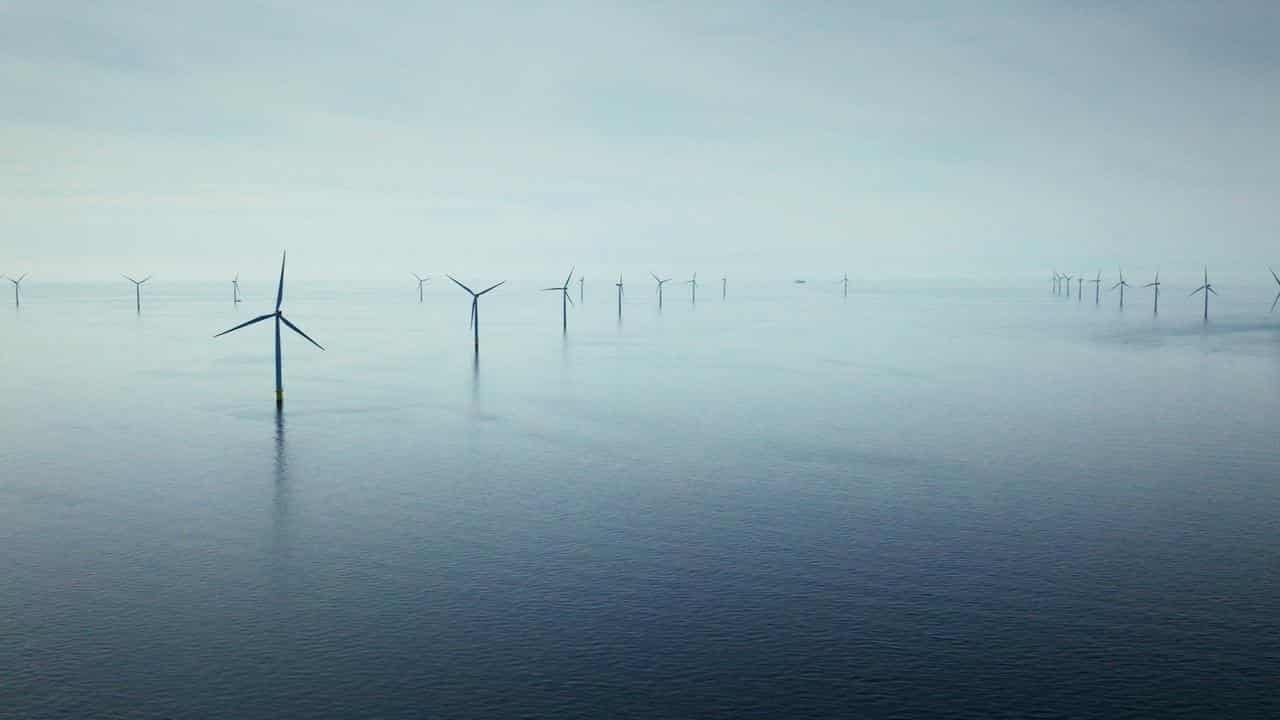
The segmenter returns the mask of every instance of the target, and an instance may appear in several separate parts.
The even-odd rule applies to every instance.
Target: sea
[[[275,307],[271,281],[244,284],[244,303],[232,303],[230,283],[147,283],[138,312],[130,283],[23,283],[22,306],[0,297],[0,718],[1280,718],[1280,316],[1269,312],[1276,287],[1219,285],[1207,324],[1193,285],[1168,284],[1156,316],[1149,291],[1067,297],[1040,283],[850,285],[847,298],[835,277],[736,279],[667,286],[660,309],[652,278],[629,274],[621,310],[613,278],[575,284],[564,330],[560,298],[543,278],[517,277],[479,300],[479,353],[469,330],[470,296],[439,275],[419,299],[415,280],[375,288],[288,280],[282,309],[323,351],[286,329],[283,338],[284,407],[275,407],[272,322],[212,336]],[[504,278],[456,274],[477,290]]]

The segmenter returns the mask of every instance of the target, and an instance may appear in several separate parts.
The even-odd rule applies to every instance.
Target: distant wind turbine
[[[430,275],[424,276],[420,276],[415,273],[411,273],[418,283],[419,297],[420,304],[423,302],[423,285],[430,281]]]
[[[1157,271],[1153,282],[1143,285],[1147,288],[1153,288],[1154,294],[1154,299],[1153,314],[1158,314],[1159,300],[1161,283],[1159,279],[1159,272]]]
[[[567,276],[563,286],[556,287],[544,288],[543,291],[560,291],[562,299],[562,330],[567,332],[567,307],[573,303],[569,293],[570,282],[574,271],[572,266],[569,275]]]
[[[1078,285],[1078,296],[1077,298],[1078,302],[1082,302],[1082,289],[1084,281],[1083,276],[1079,276],[1078,281],[1077,279]]]
[[[1069,300],[1070,292],[1070,285],[1072,276],[1068,274],[1064,274],[1061,276],[1064,281],[1065,295]]]
[[[15,292],[15,307],[20,306],[20,284],[27,275],[25,272],[23,275],[16,279],[5,276],[14,284]]]
[[[722,301],[727,298],[727,276],[722,276]]]
[[[579,302],[583,302],[584,292],[585,276],[579,276],[579,291],[580,297]]]
[[[463,284],[451,275],[446,276],[460,287],[469,293],[473,299],[470,315],[470,326],[474,332],[474,350],[478,354],[478,298],[502,285],[505,281],[500,282],[485,289],[477,293],[467,286]]]
[[[140,288],[142,284],[144,284],[151,279],[150,275],[139,281],[127,275],[121,275],[125,278],[135,284],[136,306],[137,313],[140,313]]]
[[[657,283],[657,291],[656,289],[659,305],[659,309],[661,309],[663,304],[663,287],[666,283],[671,281],[671,278],[666,278],[664,279],[660,278],[655,274],[651,272],[651,275]]]
[[[1101,270],[1099,270],[1095,279],[1088,282],[1095,285],[1095,305],[1100,305],[1100,287],[1102,283],[1101,274]]]
[[[622,315],[622,306],[624,291],[623,277],[621,272],[619,278],[616,284],[618,295],[618,315],[620,319]]]
[[[1123,309],[1124,305],[1124,291],[1126,287],[1131,287],[1124,278],[1122,268],[1120,271],[1120,281],[1110,289],[1114,291],[1117,287],[1120,291],[1119,299],[1120,301],[1120,309]]]
[[[233,287],[233,303],[241,303],[238,279],[238,272],[233,279],[232,283]]]
[[[1052,274],[1052,281],[1053,293],[1056,295],[1060,294],[1060,276],[1055,269]]]
[[[276,403],[278,408],[283,405],[282,361],[281,340],[281,324],[283,324],[323,351],[323,347],[285,317],[281,309],[283,298],[286,253],[282,253],[282,262],[275,311],[257,317],[214,336],[215,338],[235,331],[242,328],[262,321],[275,318],[275,361]]]
[[[1278,303],[1280,303],[1280,293],[1278,293],[1271,307],[1271,312],[1274,312]],[[1269,268],[1270,271],[1276,281],[1279,286],[1280,284],[1280,277],[1273,269]]]
[[[1204,271],[1204,284],[1191,293],[1191,297],[1200,292],[1204,292],[1204,321],[1208,322],[1209,298],[1210,294],[1218,294],[1209,281],[1207,273],[1207,265]]]
[[[690,280],[684,282],[691,287],[691,303],[696,303],[696,289],[698,285],[696,275],[696,271]]]

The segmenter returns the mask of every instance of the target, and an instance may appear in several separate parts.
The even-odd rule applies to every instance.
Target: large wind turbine
[[[136,306],[137,313],[140,313],[140,286],[150,280],[152,276],[149,275],[145,278],[139,281],[127,275],[121,275],[121,276],[135,284]]]
[[[655,274],[651,272],[651,275],[657,283],[657,295],[660,309],[662,308],[663,300],[663,287],[666,283],[671,281],[671,278],[666,278],[664,279],[660,278]]]
[[[240,297],[238,278],[238,272],[234,277],[232,282],[233,288],[233,303],[239,303],[242,301]]]
[[[420,276],[415,273],[411,273],[418,283],[419,297],[420,304],[423,302],[423,285],[430,281],[430,275],[424,276]]]
[[[1147,288],[1153,288],[1154,292],[1154,299],[1153,314],[1158,314],[1159,299],[1161,283],[1159,279],[1159,272],[1157,271],[1153,282],[1143,285]]]
[[[689,285],[691,289],[691,303],[696,303],[696,289],[698,285],[696,275],[696,271],[690,280],[685,281],[685,284]]]
[[[1101,270],[1099,270],[1095,279],[1088,282],[1095,285],[1095,305],[1100,305],[1100,287],[1102,283],[1101,276]]]
[[[283,401],[281,334],[281,324],[283,324],[323,351],[324,348],[286,318],[281,310],[283,295],[286,253],[282,253],[282,262],[275,311],[257,317],[214,336],[215,338],[235,331],[242,328],[262,321],[275,318],[275,361],[276,401],[277,407],[282,407]]]
[[[500,282],[485,289],[477,293],[467,286],[463,284],[451,275],[446,276],[460,287],[469,293],[473,299],[470,315],[470,326],[474,332],[474,350],[478,354],[478,298],[505,283],[505,281]]]
[[[1207,274],[1207,265],[1204,271],[1204,284],[1191,293],[1191,297],[1200,292],[1204,292],[1204,321],[1208,322],[1209,294],[1218,294],[1209,281]]]
[[[1111,290],[1119,289],[1120,293],[1119,297],[1120,303],[1119,307],[1123,310],[1124,304],[1124,291],[1126,287],[1131,287],[1124,278],[1122,268],[1120,271],[1120,281],[1113,286]]]
[[[618,298],[618,315],[620,319],[622,315],[622,306],[624,291],[623,277],[621,272],[618,280],[615,284],[617,288]]]
[[[562,330],[567,332],[567,306],[573,303],[569,293],[570,282],[574,271],[572,266],[569,275],[567,276],[563,286],[556,287],[544,288],[543,291],[560,291],[562,299]]]
[[[1279,291],[1271,307],[1271,312],[1274,312],[1278,303],[1280,303],[1280,293]],[[1280,277],[1273,269],[1269,268],[1270,271],[1276,281],[1279,286],[1280,284]]]
[[[22,281],[27,275],[25,272],[23,275],[16,279],[5,276],[14,284],[15,292],[15,307],[20,306],[20,285]]]

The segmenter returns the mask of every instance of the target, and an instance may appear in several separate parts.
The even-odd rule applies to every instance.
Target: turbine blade
[[[1205,289],[1203,286],[1199,288],[1198,288],[1190,293],[1190,296],[1194,296],[1194,295],[1199,293]]]
[[[1280,294],[1277,295],[1271,307],[1271,312],[1274,312],[1276,308],[1278,303],[1280,303]]]
[[[153,276],[149,275],[147,277],[142,280],[139,284],[143,284],[150,280]]]
[[[476,294],[478,298],[478,296],[483,295],[491,291],[504,284],[505,284],[505,281],[502,281],[489,287]]]
[[[275,316],[275,313],[268,313],[260,316],[240,324],[226,331],[219,333],[213,337],[219,337],[235,331],[242,328]]]
[[[469,330],[473,328],[475,323],[477,308],[477,301],[473,296],[473,302],[469,316],[469,324],[468,328]]]
[[[571,266],[571,270],[566,278],[565,284],[566,288],[569,284],[575,270],[577,266]]]
[[[1278,274],[1272,268],[1268,268],[1278,284],[1280,284],[1280,275],[1276,275]]]
[[[470,288],[456,279],[452,275],[446,274],[453,282],[466,291],[474,296],[476,293]]]
[[[1208,286],[1207,291],[1215,295],[1218,295],[1217,291],[1213,288]]]
[[[276,311],[278,312],[282,304],[283,296],[283,286],[284,280],[285,262],[287,251],[282,253],[282,260],[281,271],[279,281],[276,305]]]
[[[563,291],[566,289],[562,287],[552,287],[550,288],[544,288],[540,290],[542,291]]]
[[[570,306],[574,306],[575,304],[571,297],[570,293],[565,289],[564,294],[565,298],[568,302]]]
[[[315,341],[299,328],[290,322],[287,318],[280,314],[280,318],[283,323],[317,347],[323,351],[325,348]]]

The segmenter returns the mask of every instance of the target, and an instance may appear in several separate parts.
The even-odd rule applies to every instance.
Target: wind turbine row
[[[1206,267],[1204,269],[1203,284],[1191,292],[1190,296],[1204,293],[1204,305],[1203,318],[1207,323],[1209,316],[1209,295],[1219,295],[1210,281]],[[1069,299],[1070,293],[1070,282],[1072,275],[1058,273],[1055,269],[1052,274],[1053,290],[1055,295],[1065,294]],[[1118,270],[1119,280],[1108,290],[1113,292],[1118,290],[1119,308],[1123,309],[1125,305],[1125,289],[1134,287],[1126,280],[1122,268]],[[1143,288],[1150,288],[1153,292],[1153,314],[1159,314],[1161,289],[1163,285],[1158,270],[1153,281],[1144,285]],[[1096,278],[1087,282],[1095,284],[1095,305],[1100,304],[1102,279],[1101,271],[1099,270]],[[1082,301],[1083,278],[1077,278],[1078,286],[1077,300]],[[1280,293],[1278,293],[1271,307],[1273,313],[1280,302]],[[1269,268],[1273,278],[1280,286],[1280,274]]]

